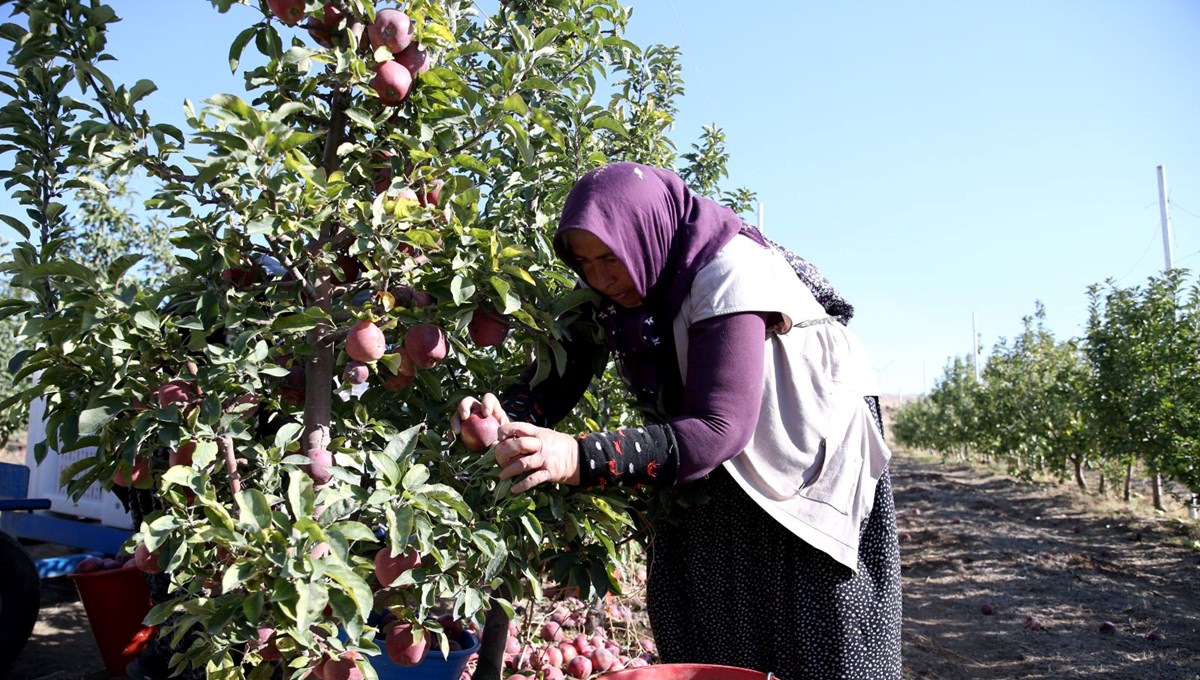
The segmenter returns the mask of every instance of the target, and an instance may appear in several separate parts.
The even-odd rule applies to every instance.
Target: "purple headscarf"
[[[609,247],[627,268],[639,294],[656,313],[674,318],[698,271],[711,261],[724,246],[747,226],[733,211],[707,198],[694,195],[679,176],[669,171],[631,162],[620,162],[594,169],[579,179],[568,195],[554,240],[556,252],[568,264],[579,271],[564,237],[567,232],[577,230],[589,232]]]
[[[620,308],[605,298],[598,315],[607,327],[608,343],[639,402],[655,401],[669,414],[682,400],[682,384],[679,378],[670,328],[697,274],[739,233],[746,233],[766,247],[760,236],[732,211],[710,199],[692,193],[681,178],[670,171],[623,161],[589,171],[573,186],[567,198],[554,241],[556,252],[569,266],[581,273],[564,235],[575,230],[591,233],[607,246],[626,267],[644,305],[633,309]]]

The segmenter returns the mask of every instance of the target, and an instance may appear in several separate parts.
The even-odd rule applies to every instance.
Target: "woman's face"
[[[638,293],[625,265],[617,257],[600,239],[588,232],[574,230],[566,234],[567,245],[578,264],[585,280],[592,288],[624,307],[631,308],[640,306],[643,301]]]

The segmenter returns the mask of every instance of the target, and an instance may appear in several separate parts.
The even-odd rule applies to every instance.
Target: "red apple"
[[[345,382],[355,385],[365,383],[369,377],[369,368],[365,363],[358,361],[352,361],[347,363],[343,375]]]
[[[992,615],[996,612],[994,606],[989,603],[985,603],[981,605],[980,610],[983,615]]]
[[[399,623],[388,629],[385,636],[385,649],[389,659],[400,666],[413,666],[419,664],[424,658],[429,646],[429,635],[423,636],[420,642],[414,642],[413,627],[412,623]]]
[[[306,389],[306,372],[303,364],[297,364],[290,367],[288,375],[284,378],[283,385],[280,391],[281,399],[287,404],[294,406],[301,406],[305,403]]]
[[[364,320],[358,322],[349,330],[346,341],[346,352],[352,359],[363,362],[377,361],[386,352],[386,340],[382,331],[372,321]]]
[[[404,573],[410,570],[421,566],[420,556],[414,549],[397,556],[392,556],[391,548],[385,547],[377,552],[374,559],[375,574],[380,584],[384,586],[389,586]]]
[[[259,278],[258,269],[253,267],[243,267],[240,266],[223,269],[220,275],[221,279],[230,284],[237,289],[245,288],[252,285],[257,282]]]
[[[317,485],[323,485],[329,482],[332,477],[331,470],[333,466],[333,457],[331,452],[326,449],[312,449],[307,454],[310,461],[308,465],[303,466],[304,471],[310,476]]]
[[[339,23],[343,15],[342,11],[332,3],[326,3],[323,7],[323,20],[311,22],[308,28],[308,33],[313,40],[324,47],[328,48],[333,46],[334,37]]]
[[[1107,621],[1103,621],[1098,625],[1098,630],[1101,634],[1110,635],[1117,633],[1117,627],[1113,622]]]
[[[198,395],[195,387],[191,382],[179,379],[168,382],[157,390],[157,397],[160,407],[165,408],[172,405],[185,405],[189,403]]]
[[[595,671],[601,673],[606,672],[612,668],[616,662],[615,656],[607,648],[601,647],[597,647],[590,656]]]
[[[481,308],[476,308],[468,325],[468,334],[472,341],[479,346],[484,347],[500,346],[509,334],[509,324],[504,318],[488,310]]]
[[[156,574],[163,571],[155,554],[150,552],[144,543],[139,543],[134,552],[133,560],[137,568],[145,573]]]
[[[409,16],[401,10],[389,8],[378,11],[374,21],[367,29],[368,39],[373,50],[385,45],[396,56],[413,42],[415,28]]]
[[[418,200],[422,206],[436,206],[440,198],[440,193],[445,183],[444,180],[436,179],[427,183],[423,192],[418,195]]]
[[[73,573],[80,574],[84,574],[91,573],[103,570],[105,559],[93,556],[80,561],[73,570]]]
[[[426,51],[418,42],[414,41],[400,53],[394,55],[394,60],[406,68],[410,73],[414,77],[429,70],[430,66],[430,61]]]
[[[272,662],[281,660],[282,655],[276,644],[276,637],[275,630],[270,627],[259,627],[257,630],[257,642],[253,649],[262,659],[263,661]]]
[[[401,392],[411,387],[415,377],[412,375],[397,374],[386,377],[383,382],[383,385],[386,390],[392,392]]]
[[[571,641],[564,641],[558,645],[558,647],[562,656],[564,664],[569,664],[571,660],[578,656],[578,650]]]
[[[374,176],[375,182],[374,187],[377,194],[385,193],[390,186],[393,176],[393,171],[391,160],[395,155],[395,152],[385,149],[381,149],[372,153],[371,158],[371,166],[374,171]]]
[[[1024,627],[1031,630],[1042,630],[1044,627],[1039,618],[1033,615],[1027,615],[1024,621]]]
[[[323,680],[363,680],[363,674],[354,660],[361,657],[355,652],[345,652],[340,657],[323,662]]]
[[[485,416],[473,411],[460,425],[460,434],[463,442],[467,449],[473,452],[479,452],[485,450],[496,442],[498,434],[499,421],[491,415]],[[559,625],[550,623],[546,625]]]
[[[171,450],[168,457],[170,466],[182,465],[189,466],[192,464],[193,456],[196,446],[196,441],[186,441],[177,449]]]
[[[284,23],[290,25],[295,25],[305,16],[305,0],[267,0],[268,7],[275,16]]]
[[[444,360],[448,352],[448,343],[445,333],[438,327],[432,324],[416,324],[405,333],[403,345],[409,357],[418,368],[425,369],[433,368]]]
[[[114,475],[113,480],[114,485],[120,486],[124,488],[132,487],[142,489],[150,488],[152,485],[152,479],[149,461],[144,458],[137,458],[130,469],[127,470],[123,465]]]
[[[431,304],[431,300],[428,294],[422,291],[417,291],[409,285],[401,284],[393,287],[389,290],[398,305],[418,309],[423,309]]]
[[[253,416],[257,413],[260,400],[257,394],[249,393],[244,393],[234,398],[226,400],[223,405],[224,411],[229,412],[236,411],[240,417],[247,419]]]
[[[549,642],[560,642],[564,637],[561,624],[553,621],[547,621],[542,627],[540,633],[542,640]]]
[[[581,679],[586,678],[592,674],[593,666],[591,660],[585,656],[581,655],[573,658],[567,665],[567,674],[574,678]]]
[[[380,101],[387,106],[396,106],[400,104],[407,98],[412,86],[412,75],[404,66],[394,61],[388,61],[379,65],[375,75],[370,82],[371,88],[375,90]]]
[[[341,253],[334,259],[338,269],[341,269],[342,274],[338,275],[336,271],[332,271],[333,277],[333,281],[338,284],[344,284],[351,281],[357,280],[361,272],[361,264],[358,258],[352,256],[346,253]]]
[[[565,678],[563,672],[559,667],[551,666],[542,669],[540,678],[543,680],[564,680]]]

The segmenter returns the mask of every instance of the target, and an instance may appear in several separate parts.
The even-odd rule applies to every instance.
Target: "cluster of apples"
[[[653,639],[635,625],[632,614],[621,599],[609,596],[606,609],[610,629],[600,625],[591,605],[571,596],[555,602],[547,615],[534,614],[532,630],[537,632],[523,644],[520,637],[522,626],[515,622],[510,624],[509,637],[505,653],[505,667],[511,674],[509,680],[562,680],[569,678],[584,679],[624,669],[647,666],[657,661],[657,651]],[[464,673],[462,680],[468,680],[468,675]],[[644,579],[644,571],[637,575]]]
[[[392,58],[378,62],[370,85],[376,92],[381,102],[389,106],[400,105],[408,96],[417,75],[428,70],[430,65],[427,53],[415,39],[415,27],[410,17],[400,9],[388,8],[377,10],[374,22],[367,27],[368,42],[374,52],[386,46]],[[310,21],[307,26],[310,36],[319,44],[330,48],[335,41],[344,13],[335,3],[324,3],[322,19]],[[296,25],[306,18],[305,8],[306,0],[267,0],[268,7],[279,20],[289,25]]]

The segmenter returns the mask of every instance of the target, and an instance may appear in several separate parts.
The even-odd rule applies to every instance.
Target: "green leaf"
[[[151,310],[142,310],[135,313],[133,317],[133,322],[138,326],[153,331],[158,331],[160,326],[159,316]]]
[[[113,417],[125,409],[129,405],[124,398],[109,398],[91,405],[79,414],[79,432],[84,435],[93,434]]]
[[[323,564],[325,573],[341,586],[344,590],[355,602],[359,615],[364,618],[369,615],[373,602],[373,592],[367,582],[350,569],[344,565],[326,560]]]
[[[258,530],[264,530],[271,525],[271,511],[269,503],[265,495],[256,489],[241,490],[236,497],[237,504],[239,508],[239,522],[246,525],[251,526]]]
[[[408,543],[414,527],[413,509],[407,504],[398,507],[389,506],[384,510],[388,521],[388,528],[389,544],[392,554],[401,554],[407,549]]]
[[[215,441],[209,440],[201,440],[196,443],[196,447],[193,453],[193,467],[200,469],[206,469],[215,461],[218,453],[218,447]]]
[[[154,82],[147,79],[141,79],[136,82],[134,86],[130,89],[129,96],[129,103],[133,104],[150,94],[158,89]]]
[[[315,495],[311,478],[305,473],[294,473],[290,475],[288,490],[288,500],[294,517],[299,518],[309,517],[314,513]]]
[[[456,274],[451,283],[451,288],[452,298],[456,305],[463,305],[472,298],[475,292],[475,286],[464,274]]]
[[[424,465],[417,464],[411,467],[405,475],[402,481],[402,487],[407,490],[411,490],[425,483],[429,478],[430,474],[428,468]]]
[[[624,138],[628,138],[629,134],[625,127],[620,122],[608,115],[601,115],[590,119],[589,124],[594,129],[606,129],[615,133]]]
[[[228,57],[229,65],[232,73],[236,73],[244,49],[250,40],[254,38],[259,29],[257,25],[241,31],[231,44]]]
[[[351,107],[345,111],[346,116],[352,121],[358,125],[370,131],[375,131],[376,127],[370,116],[364,109],[356,107]]]
[[[297,439],[304,429],[302,424],[291,422],[283,425],[276,433],[274,442],[274,446],[281,451],[285,451],[290,444]]]

